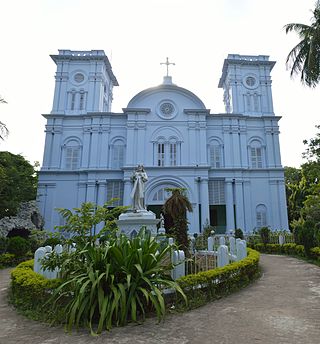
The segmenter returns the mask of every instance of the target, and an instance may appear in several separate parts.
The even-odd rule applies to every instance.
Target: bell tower
[[[107,112],[111,110],[113,86],[118,86],[117,80],[112,71],[112,68],[108,58],[103,50],[80,51],[64,50],[59,50],[59,55],[51,55],[51,57],[58,67],[55,76],[55,86],[53,106],[51,114],[61,114],[80,115],[89,112]]]
[[[275,62],[269,60],[269,56],[263,55],[254,56],[250,55],[229,54],[223,65],[222,74],[218,86],[224,90],[224,94],[223,98],[225,107],[227,113],[242,114],[253,116],[267,116],[274,115],[271,86],[272,83],[270,74]]]

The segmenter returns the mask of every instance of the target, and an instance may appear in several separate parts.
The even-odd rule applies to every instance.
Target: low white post
[[[282,245],[284,244],[284,237],[281,233],[279,236],[279,244]]]
[[[214,241],[213,237],[209,236],[208,238],[207,247],[208,251],[214,251]]]
[[[218,247],[217,256],[217,265],[218,267],[222,267],[229,264],[229,262],[228,247],[225,245],[221,245]]]
[[[238,242],[238,239],[236,243],[237,253],[237,259],[238,261],[245,258],[247,255],[245,243],[244,244],[243,240],[239,240]]]
[[[219,245],[225,245],[225,238],[226,237],[223,236],[219,237]]]
[[[40,261],[42,259],[43,259],[46,253],[46,249],[44,247],[40,247],[35,251],[34,258],[34,272],[38,273],[42,275],[43,275],[42,265]]]
[[[179,278],[180,277],[185,276],[185,255],[183,250],[177,250],[179,251],[174,250],[172,254],[172,263],[175,265],[172,271],[172,278],[175,280]]]
[[[236,253],[236,242],[235,238],[231,236],[229,239],[230,247],[230,253],[231,255],[235,255]]]

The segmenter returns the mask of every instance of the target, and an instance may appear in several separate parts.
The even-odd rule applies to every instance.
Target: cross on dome
[[[169,65],[172,64],[170,65],[175,65],[175,63],[173,63],[169,62],[169,60],[167,56],[166,58],[166,62],[160,63],[160,65],[166,65],[167,72],[166,76],[168,77],[169,75],[168,70],[169,72]]]

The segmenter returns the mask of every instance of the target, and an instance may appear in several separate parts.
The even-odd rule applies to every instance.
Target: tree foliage
[[[188,249],[188,235],[187,237],[188,223],[186,217],[187,211],[192,212],[192,205],[189,200],[185,193],[185,190],[181,188],[168,188],[167,190],[172,192],[172,194],[166,201],[163,207],[164,214],[172,218],[174,226],[168,230],[168,234],[172,235],[177,241],[179,247],[187,253]]]
[[[317,0],[311,21],[311,25],[309,25],[298,23],[291,23],[284,26],[286,33],[293,31],[298,34],[300,41],[288,54],[286,62],[289,69],[291,69],[290,75],[300,74],[300,79],[302,83],[310,87],[314,87],[320,82],[320,2]]]
[[[21,155],[17,155],[7,152],[0,152],[0,218],[7,216],[15,215],[18,207],[21,202],[35,199],[36,195],[37,181],[37,176],[33,166]]]

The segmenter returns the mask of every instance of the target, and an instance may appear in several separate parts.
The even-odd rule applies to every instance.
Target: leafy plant
[[[236,228],[238,229],[235,229],[235,238],[239,238],[243,240],[244,239],[244,235],[242,230],[240,228]]]
[[[184,189],[180,188],[168,188],[167,191],[171,191],[172,195],[167,199],[163,207],[163,210],[165,214],[172,218],[174,225],[168,232],[168,234],[173,236],[176,240],[179,247],[185,252],[186,256],[190,255],[189,254],[188,249],[189,245],[188,234],[187,236],[188,226],[188,222],[186,216],[187,211],[192,212],[193,210],[192,206],[186,194]]]
[[[268,244],[270,239],[270,233],[271,231],[269,227],[261,227],[259,230],[259,235],[260,233],[261,240],[264,245]]]
[[[163,261],[171,252],[171,246],[161,247],[143,227],[135,238],[129,239],[122,234],[99,246],[93,246],[89,243],[80,251],[73,253],[72,259],[76,258],[78,263],[70,269],[69,265],[62,265],[63,273],[66,277],[65,282],[55,291],[52,300],[55,306],[61,297],[70,297],[65,309],[66,315],[66,327],[68,331],[83,324],[89,327],[92,334],[101,332],[104,328],[110,330],[113,325],[120,326],[125,325],[129,320],[136,321],[144,319],[147,310],[152,309],[156,312],[159,321],[165,316],[165,306],[163,294],[163,288],[171,288],[180,293],[185,300],[187,299],[178,284],[171,279],[170,273],[172,265],[164,265]]]
[[[8,253],[14,254],[15,256],[20,257],[26,255],[30,248],[30,246],[29,242],[25,239],[17,236],[18,237],[13,237],[9,239],[7,249]]]

